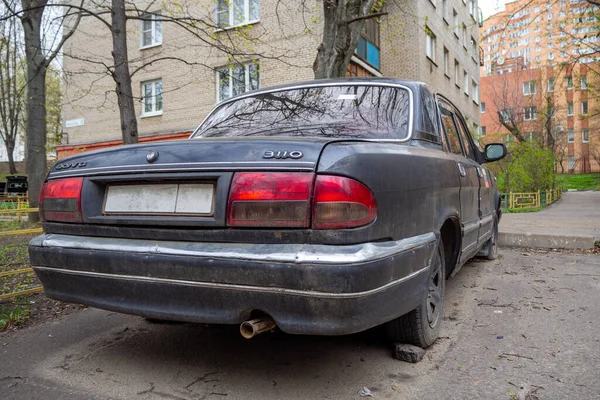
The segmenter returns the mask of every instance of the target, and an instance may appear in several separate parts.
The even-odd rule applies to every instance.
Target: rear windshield
[[[193,137],[285,136],[303,136],[314,137],[400,139],[408,137],[409,107],[409,95],[407,90],[398,87],[354,85],[308,87],[262,93],[225,103],[217,108],[196,131]]]

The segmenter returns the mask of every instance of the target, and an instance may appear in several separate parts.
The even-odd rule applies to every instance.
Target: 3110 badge
[[[263,158],[268,159],[289,159],[287,158],[295,159],[299,159],[303,157],[303,153],[300,151],[292,151],[283,150],[279,151],[265,151]]]

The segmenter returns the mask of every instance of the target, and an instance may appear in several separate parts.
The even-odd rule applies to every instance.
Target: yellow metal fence
[[[29,208],[27,197],[18,196],[20,197],[0,197],[0,204],[7,208],[0,209],[0,220],[7,222],[14,221],[21,221],[28,213],[36,213],[40,210],[36,208]],[[40,285],[26,289],[7,293],[0,294],[0,301],[12,298],[17,296],[30,294],[44,291]],[[0,230],[0,236],[14,236],[28,234],[40,233],[44,230],[41,228],[33,228],[31,229],[4,229]],[[0,272],[0,279],[5,279],[16,275],[27,274],[33,272],[33,268],[23,268],[21,269],[11,270]]]
[[[503,193],[501,194],[502,198],[502,207],[504,210],[517,209],[532,209],[545,207],[553,203],[559,199],[563,192],[563,188],[558,188],[542,191],[540,190],[536,192],[522,193],[515,192]]]

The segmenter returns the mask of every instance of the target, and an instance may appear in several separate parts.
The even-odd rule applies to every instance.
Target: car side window
[[[454,119],[453,113],[440,104],[440,113],[442,121],[446,135],[447,143],[449,150],[453,153],[462,155],[462,151],[459,136]]]
[[[467,158],[471,159],[476,161],[475,155],[469,137],[470,135],[467,129],[466,129],[464,121],[460,120],[460,117],[454,115],[457,120],[457,125],[459,126],[459,130],[461,137],[463,145]]]

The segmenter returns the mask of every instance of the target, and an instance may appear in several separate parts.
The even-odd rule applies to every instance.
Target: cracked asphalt
[[[503,249],[499,260],[489,262],[477,261],[469,263],[448,283],[444,327],[441,336],[419,364],[408,364],[392,359],[392,348],[381,343],[377,331],[343,337],[314,337],[286,335],[280,332],[262,335],[250,341],[242,339],[236,327],[186,324],[151,324],[143,319],[89,308],[27,329],[0,335],[0,398],[5,399],[330,399],[360,399],[359,391],[366,386],[376,399],[599,399],[600,392],[600,255]]]

